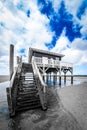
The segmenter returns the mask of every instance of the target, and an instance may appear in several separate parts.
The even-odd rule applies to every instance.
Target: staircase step
[[[19,90],[21,92],[26,91],[24,92],[29,91],[38,90],[33,86],[34,87],[30,86],[32,87],[27,87],[19,88],[18,92]]]
[[[33,91],[37,91],[37,89],[35,88],[31,88],[27,87],[29,88],[21,88],[23,89],[19,88],[19,92],[28,92]]]
[[[36,100],[34,99],[38,100],[39,98],[38,94],[37,96],[31,96],[21,97],[17,97],[17,100],[18,102],[30,100]]]
[[[22,72],[20,78],[20,85],[18,89],[17,102],[17,106],[16,110],[19,111],[24,110],[28,110],[41,107],[40,100],[38,93],[38,91],[35,85],[35,82],[33,72],[32,65],[27,63],[23,63],[22,66]]]
[[[41,104],[37,104],[39,105],[30,106],[24,107],[19,107],[15,108],[18,110],[15,111],[19,111],[30,110],[38,108],[41,108]]]
[[[27,91],[21,92],[19,90],[18,95],[22,96],[20,95],[27,95],[32,94],[32,95],[37,93],[37,90],[32,90],[34,91],[29,90],[31,91]]]
[[[22,99],[17,99],[18,102],[16,103],[23,103],[21,102],[25,103],[24,102],[26,103],[39,101],[41,100],[38,98],[32,98],[34,99],[30,98],[29,99],[21,100]]]
[[[27,100],[26,102],[22,101],[24,102],[17,102],[17,108],[27,107],[31,107],[39,105],[41,106],[40,101],[40,100],[33,101],[35,100],[32,101],[30,100],[31,101]]]
[[[21,88],[19,88],[19,92],[20,91],[24,90],[22,91],[26,90],[25,91],[32,89],[36,89],[36,87],[32,85],[33,86],[24,86]]]
[[[24,99],[33,99],[37,97],[38,97],[38,93],[37,95],[35,94],[27,94],[29,95],[25,95],[17,96],[18,100],[19,98],[23,100]]]
[[[33,80],[32,82],[26,81],[27,82],[22,82],[22,85],[34,85],[34,84]]]
[[[40,100],[39,99],[37,100],[29,100],[18,102],[17,101],[17,106],[28,106],[38,104],[40,104]]]
[[[23,78],[25,77],[20,77],[20,81],[22,78],[24,80],[26,79],[35,80],[31,77],[27,77]]]

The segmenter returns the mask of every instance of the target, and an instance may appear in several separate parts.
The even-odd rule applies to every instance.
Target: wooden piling
[[[66,84],[66,73],[64,73],[64,84]]]
[[[73,84],[73,75],[71,75],[71,84]]]
[[[51,71],[50,73],[50,82],[51,80]]]
[[[10,53],[9,66],[10,75],[10,79],[11,79],[14,69],[14,45],[11,44],[10,47]]]
[[[73,69],[72,67],[71,76],[71,84],[73,84]]]
[[[61,86],[61,76],[59,74],[59,86]]]
[[[61,69],[60,67],[59,74],[59,86],[61,86]]]
[[[55,72],[53,75],[53,85],[55,85]]]

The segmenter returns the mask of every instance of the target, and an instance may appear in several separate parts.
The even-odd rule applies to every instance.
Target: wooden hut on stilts
[[[73,82],[73,67],[71,63],[65,63],[61,61],[62,57],[64,57],[64,55],[47,51],[33,48],[29,48],[28,63],[22,62],[22,58],[21,56],[17,56],[17,65],[14,69],[14,46],[12,45],[10,45],[10,81],[10,85],[7,89],[6,87],[7,95],[8,106],[10,115],[10,116],[14,116],[18,111],[28,110],[38,108],[38,107],[44,109],[42,110],[47,110],[48,107],[47,102],[47,84],[46,84],[52,77],[52,73],[53,75],[53,80],[55,85],[55,81],[57,81],[57,73],[59,73],[59,85],[61,85],[61,72],[65,73],[64,74],[64,81],[66,84],[66,75],[69,70],[71,73],[71,85]]]

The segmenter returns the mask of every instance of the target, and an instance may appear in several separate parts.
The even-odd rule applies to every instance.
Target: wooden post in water
[[[64,72],[64,84],[66,84],[66,72]]]
[[[72,68],[71,75],[71,84],[73,84],[73,70]]]
[[[56,85],[57,79],[57,72],[54,72],[53,84]]]
[[[51,71],[50,73],[50,82],[51,80]]]
[[[53,74],[53,85],[55,85],[55,71]]]
[[[59,86],[61,86],[61,69],[60,67],[59,74]]]
[[[13,74],[14,68],[14,45],[11,44],[10,47],[10,53],[9,66],[10,77],[10,81]]]
[[[55,74],[55,83],[57,83],[57,71]]]

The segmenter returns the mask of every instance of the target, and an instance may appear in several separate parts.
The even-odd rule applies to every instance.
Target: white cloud
[[[63,61],[73,63],[75,65],[80,65],[87,64],[87,57],[86,59],[87,52],[87,41],[85,40],[80,39],[82,38],[76,38],[71,44],[70,42],[65,35],[65,29],[64,29],[60,37],[57,41],[55,47],[50,51],[54,51],[55,52],[64,54],[65,56],[63,59]]]
[[[83,36],[83,37],[87,36],[87,10],[86,8],[85,12],[81,17],[80,23],[82,26],[81,33]]]
[[[52,2],[52,5],[56,13],[57,11],[58,13],[58,9],[60,8],[61,1],[63,0],[48,0]]]
[[[74,27],[76,23],[77,23],[82,26],[81,30],[80,31],[84,39],[86,35],[87,37],[87,9],[84,10],[86,11],[82,14],[80,15],[82,15],[80,20],[77,16],[78,10],[79,12],[80,7],[84,1],[82,0],[77,1],[75,0],[69,1],[71,0],[65,0],[65,4],[68,11],[69,12],[73,15],[73,19],[74,25]]]
[[[7,54],[6,56],[4,56],[0,57],[0,75],[4,75],[8,74],[9,70],[9,58]]]
[[[65,5],[68,11],[72,14],[73,14],[74,17],[76,17],[77,12],[83,1],[84,0],[78,0],[80,1],[74,0],[65,0]]]
[[[83,40],[82,38],[76,38],[72,43],[71,47],[74,49],[80,50],[84,51],[87,50],[87,40]]]
[[[29,1],[27,0],[22,3],[19,2],[23,2],[19,0],[18,1],[14,0],[15,1],[8,1],[10,2],[4,1],[6,2],[0,1],[0,22],[1,22],[4,24],[0,26],[0,48],[1,52],[0,55],[0,59],[4,58],[3,57],[3,54],[8,57],[9,55],[9,44],[14,44],[15,46],[15,58],[17,54],[18,55],[24,55],[28,56],[28,51],[30,46],[31,47],[42,48],[47,50],[47,48],[45,45],[45,43],[50,43],[54,34],[55,33],[52,33],[49,26],[49,22],[48,18],[44,15],[41,14],[36,3],[36,0],[32,1],[33,0]],[[0,73],[1,75],[3,68],[6,72],[7,71],[6,67],[3,66],[1,64],[7,64],[8,62],[8,60],[3,60],[0,64],[0,66],[2,66],[2,69],[0,69]],[[17,8],[17,5],[20,3],[21,4],[25,4],[22,6],[24,6],[23,10]],[[30,17],[27,17],[26,11],[27,11],[28,8],[30,11]],[[26,53],[23,54],[19,51],[24,48]],[[23,60],[27,62],[27,59],[28,57],[23,57]],[[12,8],[11,6],[12,4]]]
[[[66,29],[64,29],[61,35],[57,41],[55,47],[51,50],[55,52],[56,51],[57,52],[61,52],[66,49],[67,49],[67,47],[71,46],[69,45],[70,43],[68,39],[65,35],[66,31]]]

